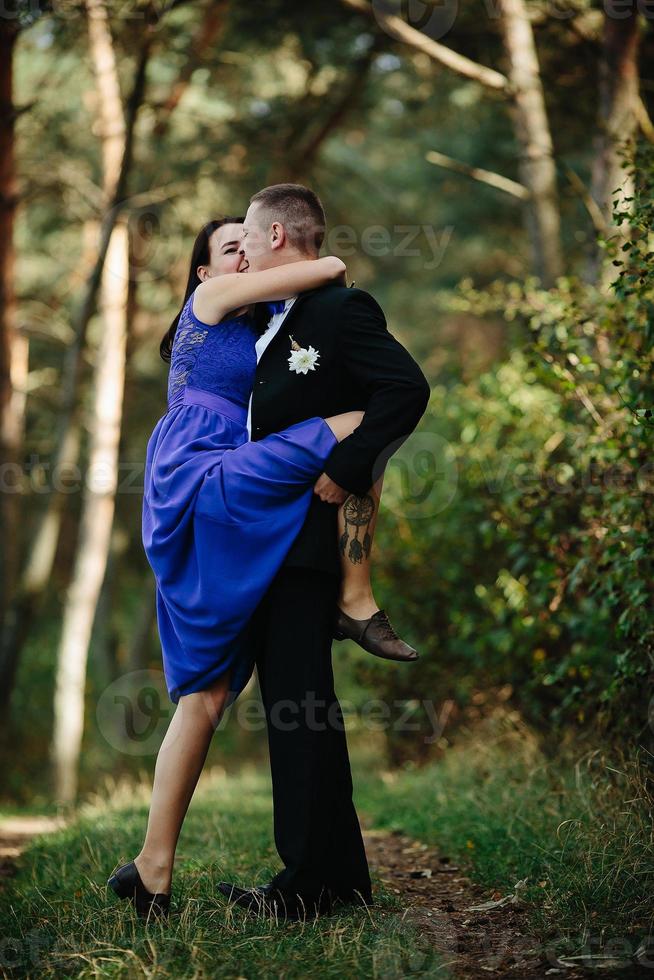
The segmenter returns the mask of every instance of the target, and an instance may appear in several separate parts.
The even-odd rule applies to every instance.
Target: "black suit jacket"
[[[424,374],[409,353],[388,330],[382,309],[371,295],[359,289],[332,285],[300,294],[258,362],[252,398],[251,437],[253,441],[312,416],[327,417],[355,409],[366,410],[362,425],[334,448],[325,465],[325,473],[347,492],[364,495],[380,476],[389,458],[413,430],[427,407],[430,389]],[[337,540],[337,505],[325,503],[314,494],[307,518],[285,560],[285,565],[304,567],[340,574]],[[301,347],[313,346],[320,354],[316,369],[304,375],[290,370],[288,359],[291,352],[290,334]]]

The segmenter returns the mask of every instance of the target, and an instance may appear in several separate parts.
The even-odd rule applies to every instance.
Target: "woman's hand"
[[[314,492],[324,502],[333,503],[341,505],[349,495],[348,492],[335,483],[327,474],[323,473],[319,478],[313,488]]]
[[[333,281],[340,285],[347,285],[346,280],[346,265],[341,259],[336,256],[327,256],[322,259],[318,260],[326,264],[329,263],[327,267],[328,271]]]

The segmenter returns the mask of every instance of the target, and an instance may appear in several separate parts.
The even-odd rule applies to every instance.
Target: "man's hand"
[[[313,488],[315,493],[325,502],[337,504],[342,504],[350,494],[343,489],[328,477],[324,472],[319,478]]]

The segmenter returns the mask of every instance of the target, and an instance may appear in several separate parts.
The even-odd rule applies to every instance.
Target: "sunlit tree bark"
[[[538,58],[533,33],[524,0],[497,0],[506,55],[509,63],[509,77],[513,91],[514,130],[520,147],[519,169],[521,182],[530,192],[524,209],[533,253],[533,267],[545,286],[550,286],[563,271],[559,207],[552,139],[547,114]]]
[[[89,645],[96,610],[107,565],[115,505],[124,386],[129,270],[129,236],[125,221],[119,218],[113,225],[102,276],[99,308],[101,327],[94,376],[94,400],[90,428],[90,446],[74,568],[65,603],[57,661],[52,752],[55,771],[55,788],[57,800],[73,802],[77,791],[77,774],[84,724],[84,700]],[[86,0],[90,50],[96,82],[101,135],[105,208],[113,201],[119,184],[125,150],[126,127],[117,66],[107,9],[103,0]]]
[[[592,196],[604,216],[608,235],[615,236],[619,244],[629,236],[630,229],[627,221],[612,226],[612,205],[615,200],[619,206],[634,194],[634,180],[621,165],[623,158],[621,151],[626,148],[642,122],[642,104],[640,100],[638,65],[639,31],[637,7],[626,7],[611,0],[605,9],[599,84],[599,123],[594,145],[591,191]],[[598,250],[593,257],[589,275],[591,279],[610,280],[610,266],[602,261],[602,252]]]
[[[89,462],[85,484],[74,568],[65,603],[62,632],[58,651],[54,711],[53,755],[56,773],[56,795],[58,800],[71,803],[76,797],[77,773],[84,723],[84,698],[89,644],[94,618],[107,564],[115,505],[124,384],[128,277],[128,234],[126,224],[121,220],[116,226],[112,235],[102,282],[100,309],[102,327],[96,362],[93,411],[91,422]]]

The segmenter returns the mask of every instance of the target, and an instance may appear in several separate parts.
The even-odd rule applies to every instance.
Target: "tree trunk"
[[[52,754],[55,771],[55,790],[57,799],[66,803],[74,803],[77,793],[78,766],[84,727],[84,704],[88,650],[97,606],[107,566],[115,506],[124,387],[129,271],[129,237],[126,223],[120,219],[114,221],[102,274],[100,297],[101,332],[95,368],[93,413],[90,425],[90,447],[74,569],[66,600],[57,663]],[[110,207],[120,186],[126,147],[126,126],[108,15],[104,0],[85,0],[88,20],[90,51],[96,80],[102,144],[104,205]]]
[[[380,7],[363,0],[341,0],[346,6],[372,18],[392,37],[427,55],[435,62],[490,89],[513,98],[514,131],[520,148],[520,179],[529,192],[529,200],[525,207],[525,219],[532,250],[534,270],[547,287],[563,272],[558,198],[552,140],[546,110],[535,43],[524,0],[497,0],[496,8],[500,16],[505,49],[510,68],[509,77],[460,55],[444,45],[436,42],[395,15],[385,13]]]
[[[62,634],[58,650],[52,750],[56,781],[55,789],[57,801],[73,803],[77,793],[78,766],[84,726],[84,702],[88,650],[97,604],[106,570],[115,505],[115,498],[118,476],[118,455],[124,386],[127,293],[129,272],[127,226],[122,220],[114,227],[102,281],[100,309],[102,320],[101,340],[98,348],[89,461],[74,568],[64,610]]]
[[[559,209],[553,148],[533,32],[523,0],[497,0],[505,49],[509,64],[509,77],[513,90],[514,127],[520,147],[520,179],[530,193],[530,199],[526,206],[526,222],[532,248],[534,270],[547,288],[563,271]]]
[[[18,329],[16,299],[14,289],[14,229],[17,200],[17,188],[14,153],[13,56],[17,33],[14,18],[0,18],[0,466],[0,537],[2,544],[0,575],[0,631],[5,622],[11,599],[15,591],[19,573],[21,496],[20,492],[25,420],[25,389],[28,370],[28,340]]]
[[[352,66],[348,75],[335,95],[333,104],[327,106],[325,117],[318,121],[317,128],[311,130],[310,126],[305,127],[309,130],[304,142],[294,140],[292,145],[288,145],[276,172],[268,178],[270,183],[286,181],[301,182],[309,178],[313,166],[323,144],[344,121],[355,107],[363,91],[373,62],[380,49],[380,41],[378,36],[371,46]]]
[[[191,41],[188,57],[165,102],[158,108],[157,119],[154,129],[154,136],[160,139],[165,136],[175,110],[179,104],[191,81],[194,72],[200,63],[203,56],[216,42],[224,31],[229,7],[231,0],[209,0],[202,19]]]
[[[117,221],[132,160],[132,149],[135,123],[144,95],[146,70],[152,39],[147,34],[143,44],[132,93],[127,108],[122,159],[113,194],[102,217],[99,228],[99,240],[93,267],[84,285],[80,302],[73,319],[74,339],[66,354],[61,385],[61,403],[51,467],[51,472],[59,474],[68,472],[77,464],[80,441],[80,424],[78,416],[82,361],[88,325],[92,316],[113,229]],[[26,546],[26,564],[10,609],[3,634],[0,655],[0,715],[6,719],[18,663],[38,602],[50,579],[66,497],[53,484],[45,507]],[[114,159],[115,147],[106,151],[106,158]],[[114,137],[109,129],[109,139]]]
[[[491,89],[506,92],[509,86],[509,80],[499,72],[477,63],[429,37],[409,24],[401,17],[384,11],[381,4],[370,3],[365,0],[341,0],[347,7],[373,18],[387,35],[427,55],[433,60],[462,76],[474,80]]]
[[[635,135],[639,124],[640,106],[638,64],[639,30],[637,8],[613,10],[615,0],[609,0],[609,6],[605,8],[602,58],[599,79],[599,115],[598,132],[594,142],[591,194],[604,216],[608,234],[620,244],[628,238],[630,231],[629,222],[612,223],[612,201],[617,200],[619,206],[624,204],[625,199],[634,195],[633,177],[621,167],[621,151]],[[610,265],[603,261],[603,251],[597,248],[591,262],[589,278],[593,281],[610,279]]]

